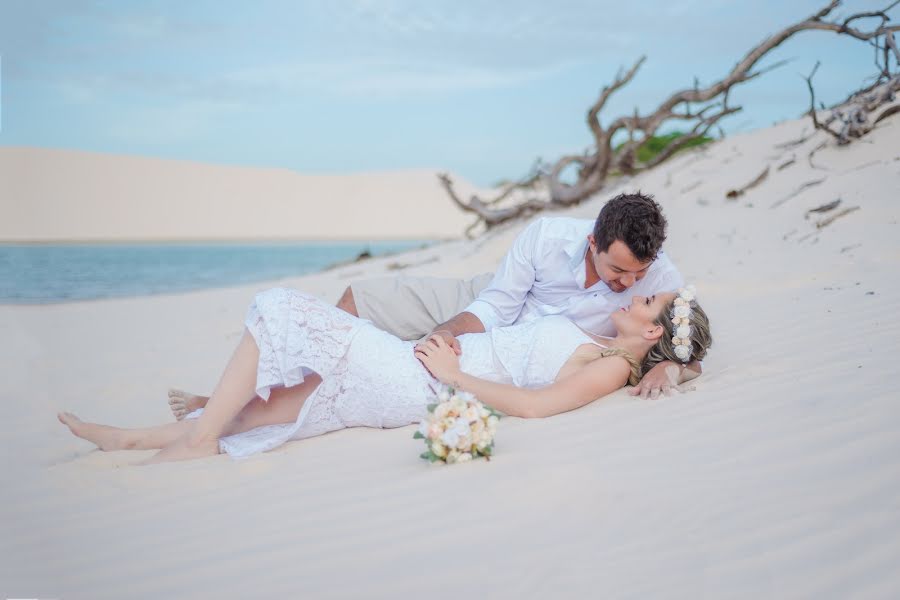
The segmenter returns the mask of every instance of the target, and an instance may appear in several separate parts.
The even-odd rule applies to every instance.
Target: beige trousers
[[[376,326],[405,340],[418,340],[442,323],[464,310],[491,281],[493,273],[485,273],[468,280],[448,278],[404,276],[368,279],[350,284],[359,317],[373,321]]]

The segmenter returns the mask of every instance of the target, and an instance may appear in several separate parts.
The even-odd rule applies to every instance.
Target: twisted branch
[[[897,76],[891,74],[890,57],[900,64],[900,51],[893,34],[900,29],[899,25],[890,25],[889,11],[899,4],[900,0],[895,0],[882,10],[855,13],[838,22],[825,19],[841,4],[841,0],[833,0],[816,13],[769,36],[747,52],[723,78],[703,88],[695,78],[693,86],[673,93],[648,114],[642,116],[636,109],[632,115],[616,117],[605,126],[601,123],[601,113],[613,95],[633,80],[647,58],[642,56],[626,71],[620,69],[612,83],[603,87],[597,99],[586,112],[586,123],[592,135],[593,145],[586,153],[561,156],[551,167],[539,163],[526,178],[507,186],[492,200],[483,200],[476,195],[465,203],[456,194],[447,174],[440,175],[441,182],[453,202],[465,211],[474,213],[480,222],[490,228],[506,221],[540,211],[578,204],[601,190],[613,172],[631,174],[657,166],[691,143],[703,139],[723,119],[740,111],[742,107],[728,105],[729,95],[732,88],[784,65],[786,60],[757,70],[759,62],[782,43],[801,31],[828,31],[860,40],[873,45],[880,71],[878,80],[869,91],[866,114],[874,114],[874,107],[882,104],[898,89]],[[637,151],[657,134],[663,125],[674,121],[691,124],[688,132],[669,143],[661,152],[644,161],[639,160]],[[835,133],[849,139],[869,130],[844,123],[843,129]],[[856,21],[867,18],[879,19],[877,26],[866,29],[854,25]],[[525,197],[512,206],[500,206],[511,199],[514,191],[526,191]],[[574,183],[563,181],[564,174],[574,168],[578,171]],[[891,108],[877,115],[868,128],[898,109]],[[618,150],[614,146],[614,140],[623,136],[628,138]],[[859,118],[861,112],[845,115],[847,119]],[[814,69],[807,81],[811,94]]]

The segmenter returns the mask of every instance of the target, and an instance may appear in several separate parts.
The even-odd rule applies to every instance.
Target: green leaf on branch
[[[648,162],[665,149],[670,144],[676,140],[686,135],[678,130],[667,134],[652,136],[639,145],[635,151],[635,155],[638,161],[642,163]],[[691,147],[699,146],[713,140],[713,138],[703,136],[691,140],[685,143],[676,153]],[[615,147],[614,151],[617,152],[624,146],[624,142],[619,144]]]

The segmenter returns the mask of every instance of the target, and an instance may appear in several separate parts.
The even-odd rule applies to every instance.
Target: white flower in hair
[[[674,302],[671,321],[675,327],[674,334],[672,340],[675,355],[683,362],[687,362],[692,354],[692,343],[691,339],[692,329],[690,325],[691,310],[690,304],[695,298],[696,289],[692,284],[678,290],[678,295]]]

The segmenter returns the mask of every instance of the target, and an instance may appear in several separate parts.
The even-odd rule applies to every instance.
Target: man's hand
[[[678,364],[671,361],[662,361],[653,367],[641,380],[638,385],[629,390],[629,394],[633,396],[639,396],[644,399],[649,397],[654,400],[658,398],[661,393],[667,396],[671,395],[672,390],[682,391],[678,386],[681,368]]]
[[[446,384],[457,378],[460,372],[458,353],[452,350],[440,335],[434,334],[426,341],[418,344],[415,348],[415,355],[435,378]]]
[[[430,339],[436,335],[442,338],[448,347],[458,356],[462,353],[460,344],[456,337],[448,330],[437,330],[428,335],[422,341]]]

